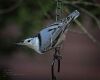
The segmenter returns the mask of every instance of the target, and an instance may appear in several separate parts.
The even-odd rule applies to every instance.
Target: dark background
[[[55,0],[0,0],[0,80],[50,80],[51,78],[51,74],[50,69],[51,67],[52,59],[54,52],[51,51],[46,54],[42,55],[36,54],[37,53],[33,50],[28,48],[28,47],[15,45],[15,43],[19,42],[24,39],[30,36],[34,35],[44,27],[49,24],[50,24],[55,21],[55,14],[56,4]],[[71,24],[71,28],[67,34],[66,35],[66,39],[63,44],[61,50],[62,55],[61,66],[61,70],[60,74],[56,73],[58,80],[100,80],[100,20],[100,0],[64,0],[63,15],[64,17],[74,10],[76,10],[80,11],[80,17],[78,18],[78,22]]]

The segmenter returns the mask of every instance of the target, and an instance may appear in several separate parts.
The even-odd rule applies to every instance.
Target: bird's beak
[[[24,43],[20,42],[15,44],[19,45],[26,45]]]
[[[25,45],[24,40],[23,40],[20,42],[15,44],[20,45]]]

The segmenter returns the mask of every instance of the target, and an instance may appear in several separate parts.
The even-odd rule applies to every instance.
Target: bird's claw
[[[54,59],[59,60],[63,59],[61,58],[63,57],[59,54],[54,54]]]

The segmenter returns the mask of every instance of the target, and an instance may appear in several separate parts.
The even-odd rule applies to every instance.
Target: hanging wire
[[[56,47],[55,50],[55,52],[53,56],[53,61],[51,66],[52,80],[56,80],[57,79],[54,72],[55,72],[55,66],[56,60],[58,64],[58,68],[57,71],[60,72],[60,62],[62,61],[60,61],[62,57],[61,58],[60,51],[60,47]],[[62,3],[63,5],[62,0],[56,0],[56,21],[58,21],[62,19],[62,10],[63,12],[62,7]]]

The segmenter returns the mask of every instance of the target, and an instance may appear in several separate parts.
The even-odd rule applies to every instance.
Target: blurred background
[[[46,54],[42,55],[38,55],[34,50],[27,48],[29,47],[15,45],[17,44],[14,43],[20,42],[22,40],[35,34],[42,29],[47,25],[48,25],[55,21],[55,16],[56,16],[55,12],[56,8],[56,1],[54,0],[0,0],[0,80],[51,80],[51,74],[50,70],[52,61],[52,59],[54,52],[51,51]],[[100,80],[100,0],[62,0],[63,2],[63,17],[64,17],[74,10],[76,10],[77,9],[80,13],[81,14],[79,18],[72,24],[70,29],[66,35],[66,39],[63,44],[61,51],[62,57],[63,57],[61,61],[61,70],[60,74],[56,73],[57,75],[58,80]]]

